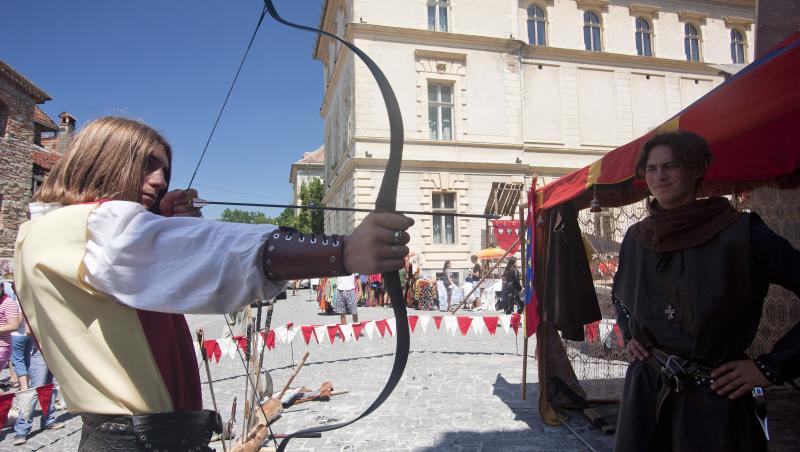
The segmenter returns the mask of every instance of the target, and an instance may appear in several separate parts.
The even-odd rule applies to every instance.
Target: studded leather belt
[[[198,411],[163,413],[145,415],[129,416],[82,413],[81,417],[85,428],[101,434],[135,436],[135,440],[141,450],[152,451],[208,451],[208,444],[212,434],[222,432],[222,422],[218,413],[210,410]]]

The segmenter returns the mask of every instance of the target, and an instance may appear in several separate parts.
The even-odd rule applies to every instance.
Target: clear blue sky
[[[121,115],[142,120],[164,133],[174,149],[172,188],[186,187],[262,9],[261,0],[95,0],[65,1],[43,0],[11,0],[3,3],[0,15],[0,58],[49,94],[53,99],[40,106],[57,122],[60,111],[69,111],[77,118],[79,127],[88,121],[106,115]],[[266,16],[193,185],[204,199],[269,203],[291,202],[290,164],[302,157],[302,152],[316,149],[322,143],[322,121],[318,113],[322,98],[322,65],[311,56],[316,35],[279,25]],[[317,26],[322,3],[317,0],[275,0],[276,8],[287,20]],[[205,207],[206,218],[216,218],[223,208]],[[269,215],[278,215],[279,209],[264,210]]]

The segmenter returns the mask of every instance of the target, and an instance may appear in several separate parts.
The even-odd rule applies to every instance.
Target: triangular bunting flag
[[[229,338],[218,339],[222,353],[222,356],[226,356],[231,358],[235,358],[237,354],[238,345],[236,340]]]
[[[337,336],[341,335],[340,327],[337,323],[336,325],[327,325],[327,333],[331,343],[333,345],[334,341]],[[342,342],[344,342],[344,338],[342,336]]]
[[[52,383],[35,388],[40,405],[42,413],[43,419],[47,419],[51,399],[54,386]]]
[[[347,342],[353,338],[353,325],[351,324],[343,324],[339,325],[342,336],[344,342]]]
[[[412,316],[408,316],[409,327],[412,334],[415,330],[415,328],[417,324],[418,318],[418,316],[414,315],[410,315]]]
[[[300,327],[305,344],[308,345],[310,341],[311,336],[314,335],[314,338],[317,343],[318,341],[318,337],[317,339],[316,334],[313,326],[309,325],[304,325]]]
[[[437,330],[439,330],[441,326],[442,318],[444,317],[440,316],[433,316],[434,322]]]
[[[374,322],[379,332],[381,337],[384,337],[386,329],[388,329],[388,325],[385,319],[380,319],[382,320],[377,320]]]
[[[374,334],[377,328],[375,322],[373,321],[366,321],[364,325],[364,330],[366,333],[369,340],[372,340]]]
[[[324,337],[328,334],[328,330],[327,325],[315,325],[314,328],[316,338],[319,344],[320,339],[324,341]]]
[[[521,315],[518,313],[513,313],[511,316],[511,326],[516,334],[518,334],[519,329],[521,325]]]
[[[449,333],[454,336],[458,328],[458,322],[456,318],[457,317],[447,316],[449,317],[444,317],[445,329],[446,332]]]
[[[495,334],[499,318],[496,316],[487,316],[482,318],[484,319],[483,320],[491,336]]]
[[[276,336],[275,331],[271,330],[267,332],[261,332],[261,335],[268,350],[273,350],[275,347],[276,340]]]
[[[422,328],[423,333],[427,333],[427,327],[431,318],[430,316],[424,315],[423,316],[419,316],[419,320]]]
[[[0,396],[0,425],[5,426],[10,408],[11,408],[14,397],[14,393],[7,393]]]
[[[501,325],[506,334],[508,334],[510,329],[511,316],[509,315],[501,315],[499,317]]]
[[[462,336],[466,336],[467,333],[472,322],[472,317],[468,316],[457,316],[457,320],[458,326],[461,332]]]
[[[624,340],[623,335],[620,328],[618,324],[614,323],[613,330],[616,336],[617,344],[620,348],[624,347]]]
[[[388,318],[390,319],[386,319],[387,326],[389,334],[393,336],[394,332],[396,332],[396,319],[394,318]]]
[[[204,349],[206,350],[206,356],[210,359],[214,358],[217,363],[218,363],[222,354],[221,348],[217,340],[211,339],[203,342]]]
[[[473,318],[473,320],[471,324],[472,329],[475,334],[482,335],[485,327],[485,323],[479,319],[477,318]]]
[[[357,322],[359,323],[354,323],[350,326],[352,326],[352,330],[353,336],[354,337],[356,341],[358,341],[364,328],[365,323],[363,322]]]
[[[291,343],[294,339],[299,329],[295,327],[291,326],[287,328],[286,342],[287,342]]]
[[[277,338],[278,343],[283,344],[287,342],[288,329],[286,327],[282,326],[274,330]]]
[[[246,352],[247,346],[247,338],[244,336],[233,336],[233,339],[236,343],[243,353]]]

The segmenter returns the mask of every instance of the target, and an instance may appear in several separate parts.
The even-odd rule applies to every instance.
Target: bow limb
[[[289,22],[280,17],[271,0],[265,0],[265,6],[270,16],[279,23],[295,28],[328,36],[340,42],[351,50],[364,62],[377,82],[387,109],[390,125],[390,153],[387,165],[376,202],[376,212],[395,212],[397,189],[402,158],[403,138],[403,123],[397,99],[385,75],[373,60],[353,44],[325,31]],[[388,291],[396,320],[396,330],[397,345],[393,367],[389,378],[382,391],[372,404],[359,416],[351,420],[336,424],[304,429],[286,436],[278,447],[278,451],[283,451],[291,438],[329,431],[344,427],[368,415],[380,406],[390,395],[401,378],[407,362],[410,345],[410,336],[406,308],[403,298],[398,271],[382,273],[384,284]]]

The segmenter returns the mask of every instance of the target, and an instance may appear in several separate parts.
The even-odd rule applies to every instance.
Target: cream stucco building
[[[289,182],[292,186],[292,204],[297,205],[301,205],[300,194],[302,185],[313,178],[319,178],[324,184],[324,146],[321,146],[313,151],[303,153],[303,157],[291,165]],[[295,214],[299,211],[295,210]]]
[[[534,173],[546,182],[585,165],[658,125],[722,82],[726,74],[751,61],[755,0],[668,1],[652,0],[326,0],[323,5],[320,21],[324,29],[354,42],[377,62],[389,79],[401,106],[405,131],[404,157],[397,204],[399,210],[450,210],[463,213],[482,213],[493,181],[529,183]],[[380,93],[365,65],[334,40],[322,36],[313,53],[323,66],[324,170],[326,205],[371,208],[376,198],[388,154],[388,120]],[[433,276],[447,258],[456,270],[468,268],[470,255],[484,246],[484,220],[431,216],[415,218],[411,246],[419,255],[423,270]],[[326,212],[327,233],[348,233],[364,214]]]

